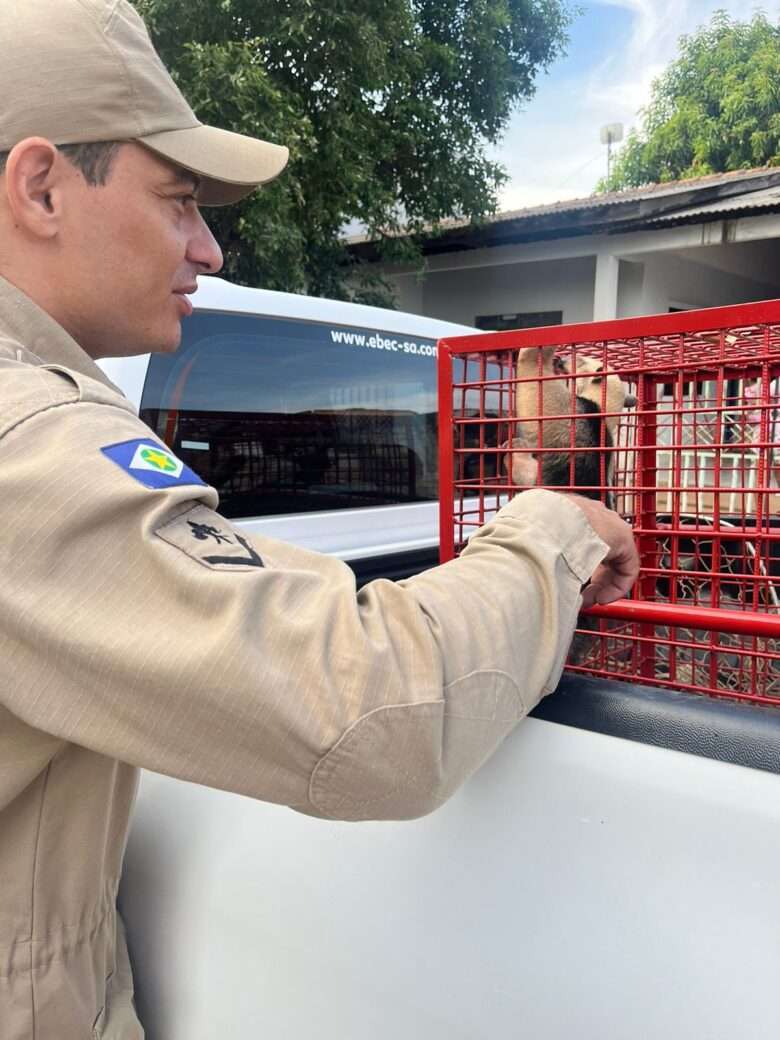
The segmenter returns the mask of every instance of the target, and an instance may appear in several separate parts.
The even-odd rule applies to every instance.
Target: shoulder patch
[[[145,438],[120,443],[102,448],[101,452],[121,469],[144,486],[153,489],[162,489],[191,484],[207,486],[202,479],[166,448],[154,440]]]
[[[244,537],[225,519],[206,507],[198,505],[155,530],[156,536],[179,550],[198,563],[210,569],[232,572],[256,570],[266,565],[248,539]]]

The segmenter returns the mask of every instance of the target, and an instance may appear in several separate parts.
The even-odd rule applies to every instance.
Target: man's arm
[[[147,428],[123,409],[90,401],[80,379],[80,397],[60,390],[65,377],[44,373],[51,404],[10,428],[0,440],[0,514],[4,528],[0,700],[30,726],[135,765],[330,817],[349,819],[413,817],[434,809],[485,760],[510,730],[558,680],[579,607],[581,587],[608,551],[576,506],[550,491],[525,492],[476,534],[459,560],[401,583],[374,582],[356,594],[352,572],[340,561],[275,541],[247,537],[212,510],[217,498],[210,488],[188,485],[151,490],[114,462],[102,449],[147,436]]]

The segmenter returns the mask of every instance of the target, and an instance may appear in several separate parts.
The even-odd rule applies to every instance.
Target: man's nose
[[[187,259],[198,266],[202,274],[215,274],[223,267],[223,253],[213,234],[199,211],[197,211],[197,225],[190,240],[187,255]]]

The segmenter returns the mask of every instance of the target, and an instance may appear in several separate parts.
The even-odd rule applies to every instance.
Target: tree
[[[609,181],[601,181],[598,190],[615,190],[755,166],[780,164],[780,27],[771,24],[763,14],[757,14],[748,22],[734,21],[723,11],[716,13],[710,23],[693,34],[680,38],[679,55],[654,83],[650,103],[642,112],[642,130],[633,129],[618,155]]]
[[[569,17],[566,0],[135,0],[161,55],[201,120],[289,145],[292,159],[283,177],[238,206],[206,213],[226,252],[225,275],[244,284],[388,304],[387,290],[356,269],[340,238],[349,221],[360,221],[380,242],[383,258],[408,258],[421,255],[411,239],[397,233],[405,227],[412,235],[453,215],[476,219],[494,210],[505,171],[486,156],[486,148],[500,139],[514,105],[533,96],[536,75],[562,51]]]

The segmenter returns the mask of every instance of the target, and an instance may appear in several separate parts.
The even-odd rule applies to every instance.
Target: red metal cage
[[[573,671],[780,706],[780,300],[771,302],[600,323],[473,335],[443,340],[439,346],[441,559],[450,560],[509,497],[531,486],[563,488],[602,498],[631,523],[640,553],[641,571],[631,599],[585,612],[568,665]]]

